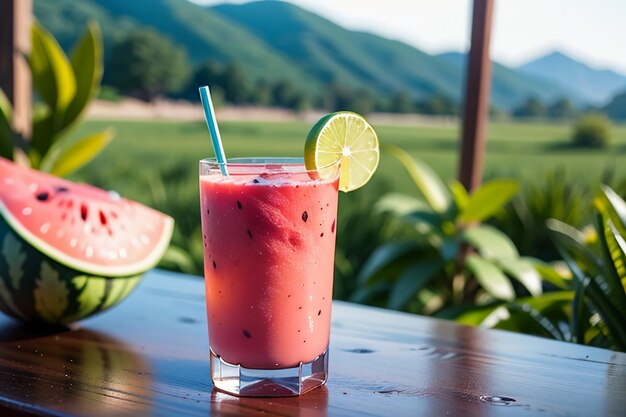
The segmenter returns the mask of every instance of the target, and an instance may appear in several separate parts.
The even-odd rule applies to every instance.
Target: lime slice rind
[[[379,160],[379,147],[377,135],[369,123],[360,115],[350,112],[336,112],[328,115],[319,120],[310,131],[305,146],[305,162],[307,169],[318,169],[322,178],[330,178],[330,174],[336,175],[336,167],[339,163],[340,176],[339,189],[345,192],[356,190],[368,182],[377,168]],[[334,165],[335,169],[329,169]]]

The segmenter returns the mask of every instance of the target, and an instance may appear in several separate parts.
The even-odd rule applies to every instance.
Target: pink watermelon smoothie
[[[326,181],[313,179],[300,165],[298,171],[280,174],[240,172],[233,168],[227,178],[218,174],[200,176],[200,185],[205,267],[206,298],[210,344],[213,352],[229,363],[257,369],[270,369],[294,367],[301,362],[310,362],[327,349],[329,340],[338,192],[338,180]]]

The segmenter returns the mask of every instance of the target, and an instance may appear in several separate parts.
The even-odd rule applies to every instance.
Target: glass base
[[[301,363],[297,366],[291,368],[275,369],[253,369],[229,363],[225,361],[211,350],[211,377],[214,385],[217,389],[236,396],[263,397],[294,396],[300,395],[326,383],[328,376],[328,349],[310,363]]]

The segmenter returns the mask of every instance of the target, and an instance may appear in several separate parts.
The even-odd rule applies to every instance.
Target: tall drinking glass
[[[325,383],[328,375],[328,356],[338,193],[338,169],[331,180],[321,179],[317,171],[306,170],[301,158],[237,158],[225,163],[228,176],[223,175],[218,163],[210,158],[200,161],[200,192],[203,234],[206,296],[211,362],[211,377],[216,388],[240,396],[275,396],[298,395]]]

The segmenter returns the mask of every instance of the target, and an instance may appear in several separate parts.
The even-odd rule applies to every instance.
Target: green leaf
[[[598,198],[593,202],[600,211],[605,212],[613,222],[616,227],[622,235],[626,235],[626,202],[619,197],[610,187],[601,184],[601,192]]]
[[[571,283],[571,279],[566,280],[559,273],[555,268],[548,264],[544,262],[537,259],[531,258],[523,258],[532,264],[537,272],[539,273],[542,279],[550,283],[560,289],[565,290],[569,290],[573,289],[573,285]]]
[[[390,284],[386,282],[379,282],[371,286],[364,286],[357,289],[350,297],[350,301],[361,304],[371,304],[379,298],[383,297],[389,290]]]
[[[40,24],[34,23],[32,30],[32,50],[29,59],[34,87],[41,98],[49,106],[50,110],[48,114],[34,123],[31,145],[41,158],[48,152],[54,140],[56,135],[66,127],[64,123],[64,116],[70,103],[76,95],[76,81],[73,70],[68,59],[54,38]],[[37,162],[32,166],[37,167]]]
[[[442,270],[443,266],[442,262],[438,259],[431,258],[418,261],[406,269],[400,276],[393,286],[392,290],[389,296],[387,307],[393,309],[399,309],[405,306],[431,279],[435,277],[438,272]]]
[[[40,166],[41,170],[49,172],[54,175],[61,176],[65,176],[75,171],[96,157],[110,142],[113,138],[113,132],[109,129],[81,138],[70,146],[65,145],[68,139],[56,142],[45,157]]]
[[[565,337],[558,327],[554,324],[544,315],[527,303],[520,304],[516,303],[512,303],[507,305],[510,315],[509,322],[516,326],[511,329],[514,330],[522,330],[526,333],[534,333],[550,337],[556,340],[565,340]],[[535,324],[535,330],[528,329],[529,324]],[[504,326],[495,326],[498,328],[508,329],[506,325]]]
[[[191,273],[195,272],[195,267],[192,256],[181,248],[170,244],[163,256],[159,264],[159,267],[169,267],[170,270],[173,267],[183,272],[192,274]]]
[[[512,300],[515,296],[514,290],[510,282],[506,276],[497,266],[485,259],[477,255],[469,255],[466,259],[466,264],[468,268],[473,274],[480,285],[490,294],[498,299],[507,300]]]
[[[403,221],[404,220],[418,227],[418,231],[422,231],[423,232],[427,230],[433,232],[440,234],[442,231],[443,233],[442,226],[443,220],[440,214],[432,211],[428,208],[424,210],[418,210],[411,213],[403,217]],[[426,226],[425,230],[419,229],[419,225]]]
[[[494,227],[486,225],[480,225],[473,227],[468,227],[461,235],[462,240],[474,247],[484,258],[492,260],[502,258],[517,258],[519,254],[513,242],[503,233]]]
[[[525,297],[517,299],[515,302],[519,304],[529,304],[533,308],[539,311],[543,311],[551,307],[556,304],[564,303],[568,303],[572,301],[574,297],[573,291],[555,291],[551,292],[548,292],[538,296]]]
[[[465,209],[469,203],[470,197],[466,189],[460,182],[456,180],[449,181],[449,187],[452,193],[454,200],[459,211],[461,211]]]
[[[439,253],[443,261],[446,262],[456,259],[458,255],[461,248],[459,241],[455,238],[447,238],[443,240],[439,249]]]
[[[576,287],[574,299],[572,304],[571,323],[572,340],[574,343],[583,344],[585,343],[585,334],[587,330],[587,325],[585,311],[585,291],[589,284],[590,279],[586,276],[583,282],[578,282]]]
[[[561,253],[564,251],[571,257],[574,262],[578,261],[581,265],[576,268],[583,266],[583,271],[591,276],[598,276],[604,272],[601,263],[585,244],[585,237],[580,231],[566,224],[555,219],[549,219],[546,224],[550,232],[550,236]],[[568,262],[571,270],[572,265]],[[571,271],[576,275],[575,270]]]
[[[11,104],[2,89],[0,89],[0,156],[12,160],[13,158],[13,149],[14,145],[13,140],[14,133],[12,129],[12,109]]]
[[[389,212],[399,216],[403,216],[415,211],[422,211],[430,207],[422,201],[408,195],[400,193],[390,193],[385,195],[376,202],[374,206],[374,211],[378,213],[385,212]]]
[[[603,291],[626,321],[626,293],[622,281],[624,270],[624,263],[626,259],[626,242],[613,223],[610,219],[605,219],[602,215],[598,215],[597,220],[597,226],[600,243],[606,259],[607,266],[605,274],[596,277],[596,280]]]
[[[64,123],[67,127],[78,118],[84,110],[91,99],[97,92],[102,76],[103,69],[102,46],[102,37],[98,24],[90,21],[84,34],[74,47],[71,54],[71,64],[76,81],[76,93],[67,110],[64,117]]]
[[[362,285],[370,281],[383,269],[389,266],[395,262],[410,254],[415,252],[420,246],[414,242],[402,242],[398,243],[391,243],[380,246],[375,250],[362,267],[357,278],[357,282]]]
[[[53,109],[64,114],[67,107],[74,97],[76,92],[76,80],[71,66],[65,54],[57,42],[51,34],[39,24],[36,21],[32,28],[32,50],[29,61],[31,66],[33,81],[41,98]]]
[[[541,278],[539,274],[532,264],[531,262],[517,258],[503,258],[496,261],[499,267],[506,273],[522,284],[529,292],[532,296],[538,296],[542,294],[542,287]]]
[[[601,215],[598,221],[598,235],[607,256],[607,260],[611,260],[618,279],[618,281],[626,279],[626,242],[611,220]],[[620,287],[622,282],[617,282]]]
[[[471,195],[470,199],[465,208],[459,216],[458,220],[462,222],[480,222],[492,216],[506,204],[516,193],[519,186],[517,182],[513,180],[503,180],[493,180],[484,184]]]
[[[557,248],[578,282],[586,285],[586,292],[590,301],[594,306],[608,328],[615,343],[621,349],[626,349],[626,328],[623,324],[626,320],[620,313],[593,277],[598,277],[604,272],[598,265],[594,256],[588,252],[587,248],[581,243],[575,233],[579,231],[551,218],[548,225]]]
[[[430,167],[421,161],[412,159],[410,155],[400,148],[394,145],[387,145],[382,148],[387,152],[395,157],[401,162],[420,191],[432,209],[439,213],[444,213],[449,211],[451,202],[451,196],[449,191],[445,185]]]
[[[467,325],[478,326],[484,323],[488,325],[495,324],[501,320],[509,317],[509,312],[504,308],[504,304],[501,300],[497,302],[482,306],[472,305],[469,307],[463,307],[460,309],[448,309],[437,316],[448,318],[453,318],[457,323]]]
[[[598,235],[604,244],[604,248],[612,261],[615,270],[620,280],[626,279],[626,254],[619,248],[620,244],[616,239],[621,238],[623,242],[623,236],[626,236],[626,228],[625,224],[626,216],[626,204],[611,188],[601,185],[601,191],[594,201],[595,206],[601,215],[601,219],[598,220]]]

